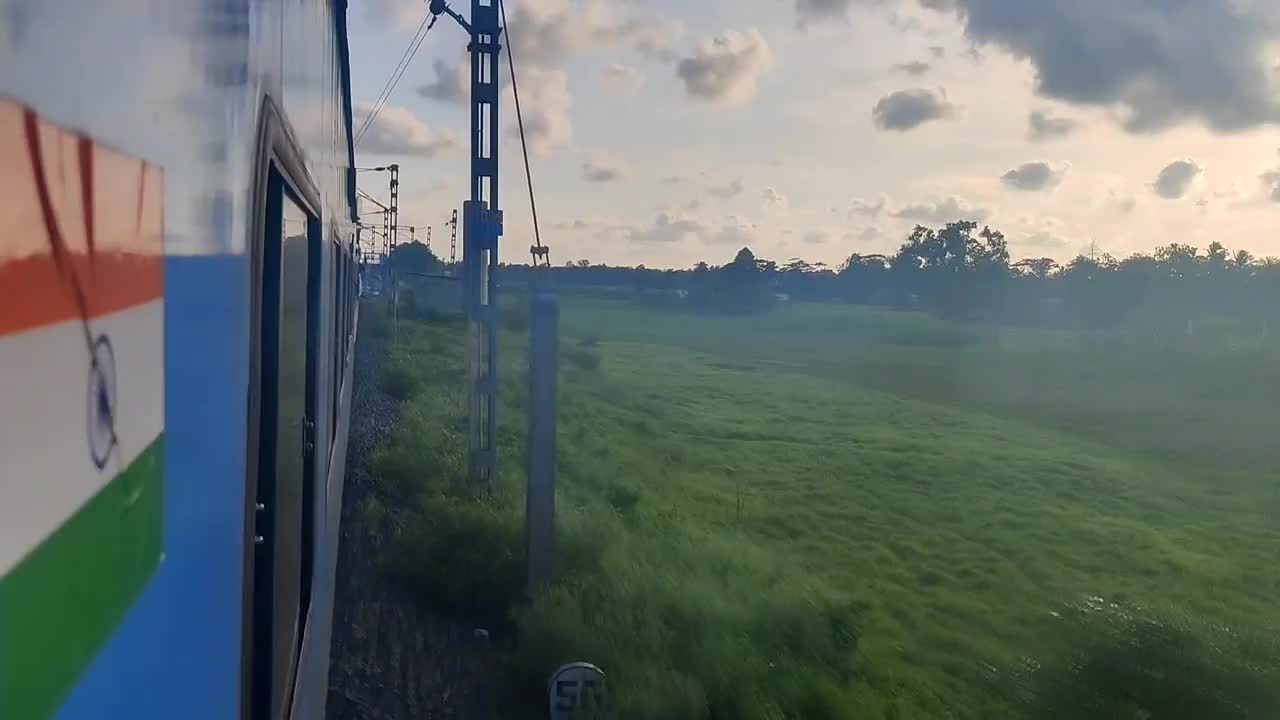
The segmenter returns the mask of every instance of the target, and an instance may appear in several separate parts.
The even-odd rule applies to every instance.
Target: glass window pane
[[[282,204],[281,269],[281,319],[279,341],[278,409],[276,447],[275,567],[273,613],[273,695],[272,717],[278,717],[288,701],[301,627],[302,572],[304,493],[307,449],[305,435],[307,376],[307,342],[309,243],[307,235],[308,215],[285,194]]]

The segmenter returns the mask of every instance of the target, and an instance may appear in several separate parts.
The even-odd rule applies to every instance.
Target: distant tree
[[[985,226],[976,239],[970,238],[969,245],[966,249],[966,260],[971,268],[1007,273],[1010,257],[1007,241],[1003,233]]]
[[[1197,267],[1199,263],[1198,249],[1191,245],[1174,243],[1156,248],[1155,257],[1169,272],[1173,277],[1190,277],[1196,274]]]
[[[1218,271],[1226,268],[1229,261],[1229,252],[1220,242],[1214,241],[1209,245],[1205,262],[1209,266],[1211,271]]]
[[[786,264],[782,266],[781,271],[787,273],[808,273],[814,271],[814,266],[808,262],[800,258],[791,258]]]
[[[987,227],[976,233],[978,223],[970,221],[948,223],[941,231],[917,225],[892,262],[899,291],[909,288],[911,297],[917,297],[928,307],[941,314],[967,316],[982,310],[989,310],[1000,302],[1007,289],[1009,252],[1006,239],[1002,233]]]
[[[393,269],[400,272],[425,273],[436,273],[440,271],[441,265],[440,261],[425,244],[418,242],[413,242],[400,245],[390,253],[389,260]]]
[[[1027,258],[1011,264],[1008,243],[1001,231],[966,220],[936,228],[915,226],[894,255],[851,253],[834,271],[823,264],[796,257],[781,264],[757,256],[744,246],[722,267],[700,260],[691,269],[667,270],[592,265],[585,258],[556,269],[555,275],[562,284],[604,286],[617,290],[683,289],[690,304],[743,313],[770,306],[779,292],[798,300],[819,300],[918,307],[943,315],[999,322],[1073,323],[1098,330],[1117,326],[1187,334],[1204,318],[1208,327],[1250,328],[1265,336],[1271,314],[1280,303],[1280,257],[1256,258],[1246,250],[1230,251],[1223,242],[1212,242],[1203,253],[1192,245],[1174,242],[1118,260],[1096,248],[1061,265],[1051,258]],[[402,269],[429,268],[434,257],[418,243],[399,247],[392,258]],[[529,267],[503,264],[500,269],[501,279],[516,285],[527,281]]]
[[[731,262],[713,271],[695,271],[695,276],[702,282],[693,294],[695,302],[722,310],[737,312],[751,312],[763,309],[772,304],[774,296],[769,284],[769,275],[777,266],[770,261],[758,259],[749,248],[743,247]]]
[[[1010,267],[1019,275],[1043,280],[1049,278],[1061,269],[1057,262],[1051,258],[1027,258],[1014,264]]]
[[[838,268],[838,285],[841,296],[850,302],[880,304],[887,301],[889,282],[890,259],[886,255],[852,253]]]
[[[874,254],[864,255],[856,253],[852,253],[838,268],[838,272],[843,273],[849,272],[859,268],[873,268],[879,270],[883,270],[888,269],[890,260],[886,255]]]

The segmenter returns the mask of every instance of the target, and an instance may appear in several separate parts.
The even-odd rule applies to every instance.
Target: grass
[[[383,381],[405,370],[413,377],[397,431],[374,461],[393,498],[399,536],[385,560],[389,569],[434,605],[501,629],[508,642],[509,717],[539,717],[547,673],[560,663],[583,658],[606,668],[617,718],[1134,718],[1273,717],[1280,709],[1278,677],[1280,490],[1276,475],[1274,347],[1216,342],[1215,346],[966,327],[915,315],[841,306],[791,305],[757,317],[706,317],[600,299],[566,299],[563,306],[557,509],[561,548],[559,580],[531,602],[523,598],[522,543],[525,337],[514,330],[502,333],[498,490],[481,498],[463,480],[462,332],[455,325],[405,321]]]

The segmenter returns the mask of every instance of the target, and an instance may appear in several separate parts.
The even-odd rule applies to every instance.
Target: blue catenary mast
[[[468,466],[470,478],[482,488],[493,489],[496,469],[496,375],[497,369],[496,290],[493,280],[498,263],[498,239],[502,233],[502,215],[498,199],[498,113],[499,107],[498,62],[501,32],[498,0],[471,0],[470,21],[464,19],[443,0],[431,0],[429,11],[435,15],[448,14],[469,33],[471,89],[470,112],[470,198],[463,206],[463,286],[464,308],[468,321]]]

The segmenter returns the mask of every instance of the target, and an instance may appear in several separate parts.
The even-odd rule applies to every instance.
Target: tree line
[[[721,266],[700,261],[687,270],[613,266],[578,260],[549,270],[556,286],[607,288],[655,301],[728,312],[756,312],[789,300],[841,302],[920,310],[951,318],[1008,323],[1070,325],[1105,328],[1136,324],[1180,331],[1202,324],[1228,324],[1245,331],[1267,331],[1268,320],[1280,306],[1280,257],[1257,258],[1245,250],[1232,251],[1216,240],[1205,249],[1174,241],[1121,259],[1106,253],[1081,254],[1064,264],[1046,256],[1012,261],[1005,236],[999,231],[967,220],[935,228],[915,226],[895,254],[851,254],[837,268],[793,258],[781,263],[757,256],[747,247]],[[498,282],[520,285],[533,279],[529,265],[502,265]]]

